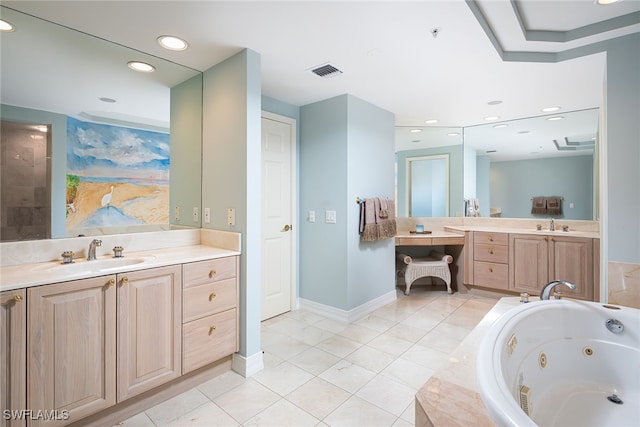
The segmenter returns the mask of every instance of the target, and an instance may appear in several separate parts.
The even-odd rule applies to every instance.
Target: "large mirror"
[[[597,171],[597,141],[599,118],[599,108],[579,111],[562,112],[517,120],[473,126],[464,128],[465,166],[465,198],[476,198],[479,202],[480,216],[519,218],[560,218],[576,220],[598,220]],[[545,204],[560,203],[553,209]]]
[[[444,127],[396,127],[395,133],[396,153],[396,187],[397,213],[399,217],[416,216],[434,217],[447,216],[462,216],[464,207],[463,196],[463,129]],[[421,165],[416,169],[411,165]]]
[[[449,156],[449,173],[448,212],[443,216],[466,216],[469,211],[467,201],[474,200],[478,205],[478,215],[482,217],[524,218],[551,217],[578,220],[598,220],[598,175],[597,140],[599,120],[599,108],[578,111],[564,112],[508,121],[461,128],[427,127],[396,127],[396,195],[398,216],[411,216],[411,199],[414,186],[425,187],[425,183],[411,179],[407,165],[411,159],[427,156]],[[534,210],[534,201],[541,198],[545,201],[559,198],[561,211]],[[429,190],[418,190],[428,195]]]
[[[1,64],[0,117],[3,123],[2,181],[13,186],[3,191],[0,241],[10,241],[170,229],[177,227],[200,227],[201,169],[202,74],[198,71],[1,6],[1,18],[15,26],[13,31],[0,33]],[[153,65],[154,72],[137,72],[127,66],[133,60]],[[8,143],[15,134],[21,134],[19,142]],[[42,141],[42,147],[33,146],[35,139]],[[44,160],[37,160],[38,153],[43,153]]]

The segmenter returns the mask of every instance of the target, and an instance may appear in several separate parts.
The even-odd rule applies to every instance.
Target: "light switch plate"
[[[235,209],[233,208],[228,208],[227,212],[228,224],[228,225],[233,226],[235,226]]]
[[[314,210],[310,210],[308,213],[308,220],[310,223],[314,223],[316,220],[315,216],[315,212]]]
[[[203,217],[204,223],[209,223],[211,222],[210,209],[211,208],[204,208],[203,213]]]
[[[194,207],[193,210],[193,220],[194,222],[198,222],[199,218],[199,212],[198,207]]]
[[[325,222],[329,224],[335,224],[337,221],[336,215],[336,211],[334,210],[328,210],[326,211],[325,212]]]

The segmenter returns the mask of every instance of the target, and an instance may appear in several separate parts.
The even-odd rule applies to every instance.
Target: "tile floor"
[[[412,287],[411,296],[406,296],[398,289],[398,299],[354,323],[346,324],[299,309],[262,322],[262,343],[265,369],[248,379],[230,371],[119,424],[130,427],[160,426],[414,426],[414,394],[448,360],[448,356],[493,306],[497,300],[457,293],[450,295],[431,286]]]

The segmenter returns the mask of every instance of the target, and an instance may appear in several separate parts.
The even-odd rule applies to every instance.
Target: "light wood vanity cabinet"
[[[565,287],[558,289],[568,297],[590,300],[594,300],[594,279],[595,275],[594,262],[594,239],[568,236],[545,235],[510,234],[510,263],[511,267],[510,278],[512,290],[528,292],[532,295],[539,295],[544,285],[553,280],[566,280],[575,284],[578,288],[573,291]]]
[[[567,280],[577,285],[575,292],[563,287],[560,291],[568,297],[589,300],[593,300],[598,290],[598,258],[597,239],[555,234],[527,234],[473,231],[465,233],[465,246],[471,249],[466,252],[464,279],[466,284],[492,289],[517,293],[526,292],[533,296],[538,296],[545,284],[553,280]]]
[[[182,327],[183,349],[183,373],[189,372],[227,356],[237,351],[239,346],[238,333],[238,267],[238,257],[228,257],[207,261],[197,262],[183,265],[184,280],[183,287],[183,323]]]
[[[15,291],[7,291],[0,293],[0,399],[1,411],[26,409],[26,315],[27,311],[26,292],[23,288]],[[6,419],[3,415],[0,419],[0,426],[5,427],[25,426],[27,422],[23,419]]]
[[[238,256],[222,258],[38,286],[0,293],[1,395],[2,409],[47,411],[49,416],[31,420],[28,416],[19,421],[8,421],[1,417],[0,426],[59,426],[79,421],[175,379],[188,372],[215,362],[236,352],[239,346],[238,287]]]
[[[28,385],[27,408],[34,410],[58,411],[61,419],[67,410],[69,419],[49,420],[45,419],[29,420],[29,425],[63,425],[116,404],[116,276],[112,275],[35,287],[27,289],[28,319],[28,364],[27,369]]]
[[[117,380],[117,401],[119,402],[167,382],[181,375],[181,327],[182,293],[181,266],[177,265],[119,274],[117,278],[118,288],[118,304],[117,331],[118,335],[117,354],[118,371]]]
[[[474,232],[473,241],[473,285],[504,290],[509,290],[509,241],[508,234],[504,233]]]

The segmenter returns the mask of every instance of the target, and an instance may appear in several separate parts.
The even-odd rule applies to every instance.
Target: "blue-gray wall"
[[[636,34],[613,40],[607,46],[606,92],[606,169],[607,179],[606,196],[608,200],[606,237],[608,241],[608,261],[640,263],[640,111],[640,34]]]
[[[244,50],[203,73],[203,159],[202,182],[202,207],[211,207],[211,224],[202,224],[206,228],[238,232],[242,233],[242,253],[240,260],[240,355],[247,357],[260,353],[261,267],[261,98],[260,56],[253,51]],[[231,227],[227,223],[227,208],[236,209],[236,225]]]
[[[549,218],[549,215],[531,215],[531,209],[532,198],[536,196],[564,196],[563,215],[554,217],[577,220],[593,220],[593,156],[576,156],[568,157],[496,162],[492,162],[490,169],[491,207],[498,207],[502,209],[502,217],[511,218]],[[570,208],[572,202],[574,207]]]
[[[463,183],[463,145],[452,145],[450,146],[444,146],[413,150],[400,151],[396,153],[397,163],[397,178],[398,182],[397,191],[397,206],[398,216],[403,217],[408,216],[407,207],[406,158],[411,157],[424,156],[445,154],[449,154],[449,216],[454,216],[463,215],[464,208]]]
[[[316,212],[316,222],[300,221],[300,298],[344,310],[350,310],[394,290],[394,240],[388,239],[371,243],[361,243],[358,232],[359,208],[355,197],[393,197],[394,167],[394,115],[350,95],[344,95],[301,107],[300,114],[300,167],[299,198],[301,217],[305,218],[311,209]],[[337,224],[325,224],[326,210],[336,210]]]
[[[476,179],[476,197],[479,201],[480,209],[480,213],[482,217],[490,217],[490,208],[494,207],[491,203],[491,197],[490,170],[491,165],[490,156],[478,156],[475,160],[477,181]]]

